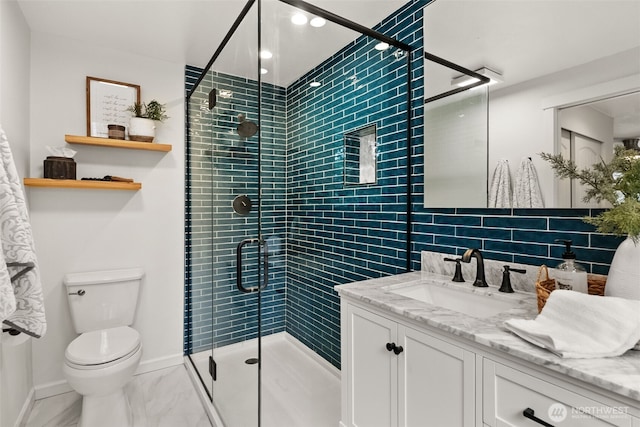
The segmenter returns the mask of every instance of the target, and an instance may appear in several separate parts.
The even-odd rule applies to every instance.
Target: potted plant
[[[155,122],[162,122],[169,117],[166,114],[166,109],[165,104],[160,104],[157,100],[153,100],[148,103],[135,103],[126,110],[132,112],[134,116],[130,119],[129,134],[130,140],[144,142],[152,142],[155,137]]]
[[[605,200],[613,206],[597,215],[583,218],[585,222],[595,225],[598,232],[627,236],[617,249],[610,268],[604,295],[640,299],[640,152],[619,146],[615,148],[614,158],[608,163],[602,162],[592,165],[591,169],[578,169],[574,162],[565,159],[559,154],[540,153],[541,157],[550,163],[557,177],[576,179],[588,188],[584,198],[584,202],[594,199],[599,202]]]

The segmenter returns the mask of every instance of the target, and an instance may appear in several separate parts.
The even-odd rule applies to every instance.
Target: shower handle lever
[[[236,265],[236,269],[237,287],[241,292],[246,293],[257,292],[265,288],[268,283],[268,246],[266,240],[254,238],[252,239],[245,239],[238,244],[236,251],[236,256],[237,260]],[[245,245],[258,243],[258,252],[262,247],[263,257],[263,281],[262,285],[251,287],[244,287],[242,283],[242,250]]]

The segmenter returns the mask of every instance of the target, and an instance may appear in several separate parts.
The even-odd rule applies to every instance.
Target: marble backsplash
[[[516,263],[510,263],[488,259],[484,259],[485,275],[486,280],[490,287],[500,288],[502,281],[504,266],[508,264],[511,268],[524,269],[527,273],[521,273],[511,272],[510,277],[512,288],[519,291],[535,293],[535,283],[536,283],[540,266],[529,265]],[[453,277],[455,272],[456,263],[444,261],[444,258],[450,258],[455,259],[460,257],[439,252],[421,251],[421,270],[432,273]],[[471,287],[476,277],[476,261],[474,257],[470,263],[461,263],[463,276],[466,283],[467,281]],[[552,278],[554,269],[550,268],[549,273]]]

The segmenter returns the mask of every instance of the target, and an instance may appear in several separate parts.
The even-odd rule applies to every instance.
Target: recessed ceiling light
[[[291,22],[296,25],[303,25],[307,23],[308,19],[304,14],[300,13],[297,13],[291,17]]]
[[[388,43],[384,42],[381,42],[375,45],[375,49],[379,51],[383,51],[387,50],[390,46]]]
[[[263,59],[269,59],[273,57],[273,55],[270,51],[266,50],[262,50],[260,53],[260,57]]]
[[[310,25],[317,28],[322,27],[326,24],[326,20],[323,18],[319,17],[315,17],[310,21]]]
[[[261,68],[260,73],[263,74],[263,75],[268,73],[268,70],[264,68]]]
[[[315,81],[311,82],[310,82],[309,86],[313,88],[319,87],[321,86],[321,82]]]

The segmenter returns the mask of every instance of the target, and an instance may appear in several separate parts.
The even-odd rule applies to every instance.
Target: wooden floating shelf
[[[136,191],[142,189],[142,184],[135,182],[100,181],[86,180],[69,180],[57,179],[35,178],[24,178],[24,185],[32,187],[57,188],[91,189],[120,190],[125,190]]]
[[[168,144],[150,143],[105,138],[69,135],[65,135],[65,141],[70,144],[89,145],[107,147],[123,148],[128,149],[167,152],[171,151],[172,145]]]

